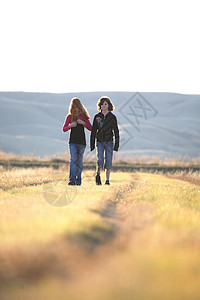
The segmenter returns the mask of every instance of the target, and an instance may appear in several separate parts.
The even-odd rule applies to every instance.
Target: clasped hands
[[[70,125],[70,127],[75,127],[78,125],[76,124],[80,124],[84,125],[86,123],[80,119],[77,119],[77,121],[73,121]]]

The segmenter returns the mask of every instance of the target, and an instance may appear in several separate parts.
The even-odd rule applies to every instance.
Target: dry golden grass
[[[114,163],[118,163],[139,164],[154,164],[164,166],[186,166],[184,167],[191,166],[199,166],[200,164],[200,157],[193,158],[186,155],[185,157],[178,156],[178,157],[171,158],[161,159],[160,158],[155,156],[139,155],[132,156],[122,157],[119,155],[114,159]],[[49,161],[57,159],[68,161],[69,161],[69,153],[67,152],[63,153],[62,155],[58,154],[46,156],[42,158],[38,156],[28,154],[26,155],[19,155],[12,153],[7,153],[0,151],[0,160],[10,161],[13,160],[18,160],[23,161],[27,160],[32,161]],[[96,159],[95,152],[92,152],[84,158],[85,162],[89,161],[90,162],[96,162]]]
[[[0,151],[0,160],[4,160],[8,161],[13,160],[28,160],[33,161],[40,160],[40,157],[35,156],[34,154],[32,155],[29,154],[25,155],[19,155],[18,153],[18,155],[11,152],[9,153],[7,153]]]
[[[15,188],[17,188],[25,186],[36,185],[44,183],[51,182],[52,180],[56,180],[56,174],[60,174],[60,170],[55,170],[52,168],[12,168],[11,170],[7,170],[2,167],[0,167],[0,190],[7,190]],[[48,177],[53,176],[54,175],[53,179]]]
[[[39,157],[41,156],[37,156],[34,154],[21,154],[23,155],[12,153],[13,152],[8,153],[1,151],[0,152],[0,160],[10,161],[13,160],[26,161],[24,160],[33,161],[47,161],[55,159],[62,159],[68,161],[69,161],[69,156],[67,152],[60,155],[57,154],[45,156],[44,158]]]
[[[47,174],[52,181],[41,185],[9,189],[0,193],[0,280],[2,289],[1,299],[89,299],[93,300],[100,299],[112,300],[121,299],[174,299],[179,300],[199,299],[200,273],[200,200],[199,187],[184,181],[170,178],[158,174],[130,173],[111,173],[111,186],[95,186],[94,181],[94,171],[83,172],[83,184],[79,187],[67,187],[64,181],[59,181],[67,175],[58,171]],[[65,194],[75,197],[69,206],[57,207],[50,205],[44,196],[55,183],[51,192],[54,197]],[[31,170],[29,175],[27,170],[19,174],[9,171],[7,177],[16,180],[19,176],[43,176],[48,170],[41,171]],[[106,176],[102,174],[102,182]]]
[[[193,184],[200,185],[200,172],[198,171],[193,171],[195,172],[191,171],[187,172],[183,171],[177,171],[173,173],[167,173],[166,176],[170,177],[168,178],[173,178],[182,180],[187,181]]]
[[[134,157],[130,156],[126,157],[126,158],[118,156],[117,157],[114,161],[116,163],[120,163],[139,164],[153,164],[161,166],[185,166],[185,167],[193,165],[194,166],[199,166],[200,164],[200,157],[193,158],[191,157],[186,156],[184,157],[178,156],[178,157],[162,159],[158,157],[154,156],[153,157],[145,155],[135,155]]]

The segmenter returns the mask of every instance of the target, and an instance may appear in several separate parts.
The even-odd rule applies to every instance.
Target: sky
[[[170,92],[190,94],[200,94],[200,42],[199,33],[200,29],[199,0],[120,0],[103,0],[99,1],[91,0],[0,0],[0,91],[48,92],[52,93],[106,91]]]

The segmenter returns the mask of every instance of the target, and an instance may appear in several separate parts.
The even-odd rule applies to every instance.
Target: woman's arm
[[[92,126],[89,120],[86,120],[85,123],[84,127],[85,127],[90,131],[92,131]]]
[[[66,118],[65,122],[62,129],[64,133],[65,132],[68,131],[70,128],[70,116],[69,114]]]
[[[97,120],[96,122],[96,117],[94,117],[92,128],[90,139],[90,147],[91,151],[93,151],[95,147],[95,138],[98,127]]]
[[[77,123],[81,124],[90,131],[92,130],[92,126],[89,120],[87,119],[83,116],[79,116],[79,120],[78,118]]]
[[[117,118],[115,116],[114,121],[114,125],[113,130],[114,128],[115,141],[114,150],[117,151],[118,151],[119,145],[119,131],[117,122]]]

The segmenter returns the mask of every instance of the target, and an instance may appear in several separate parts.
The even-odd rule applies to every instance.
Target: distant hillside
[[[96,104],[98,99],[104,95],[108,95],[114,103],[115,107],[114,113],[118,119],[120,130],[120,147],[119,151],[116,155],[123,156],[146,155],[164,157],[187,156],[194,157],[199,156],[200,142],[200,95],[188,95],[169,93],[108,92],[71,93],[61,94],[35,93],[13,92],[0,92],[0,150],[6,152],[13,152],[17,154],[34,154],[43,157],[46,155],[58,154],[68,151],[68,141],[69,133],[62,133],[62,127],[68,112],[68,108],[71,98],[77,96],[87,108],[90,114],[92,123],[93,116],[97,113]],[[86,129],[87,146],[89,152],[89,139],[90,133]]]

